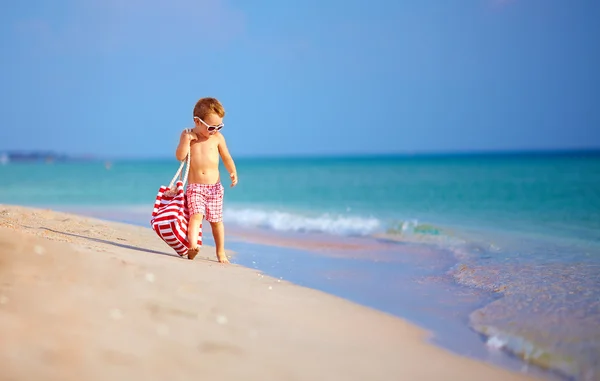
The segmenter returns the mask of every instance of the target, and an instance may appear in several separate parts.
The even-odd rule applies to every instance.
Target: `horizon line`
[[[513,156],[546,156],[575,154],[594,155],[600,155],[600,147],[588,148],[552,148],[528,149],[471,150],[421,151],[386,152],[378,153],[348,153],[326,154],[321,153],[309,154],[279,154],[237,155],[238,159],[247,160],[292,159],[355,159],[378,158],[411,158],[456,157]],[[54,158],[69,161],[74,160],[97,161],[126,161],[149,160],[166,160],[175,159],[175,157],[165,156],[120,156],[85,154],[68,154],[47,150],[0,150],[0,155],[25,154],[38,155],[42,154],[54,156]]]
[[[594,155],[600,155],[600,147],[595,148],[534,149],[500,150],[477,150],[443,151],[425,151],[366,153],[348,153],[326,154],[321,153],[309,154],[277,154],[267,155],[263,154],[253,155],[238,155],[236,159],[247,160],[268,160],[273,159],[277,160],[325,159],[357,159],[380,158],[413,158],[456,157],[512,156],[544,156],[580,154],[596,156]],[[175,159],[175,157],[165,156],[142,156],[120,157],[115,156],[113,157],[97,157],[98,160],[166,160]]]

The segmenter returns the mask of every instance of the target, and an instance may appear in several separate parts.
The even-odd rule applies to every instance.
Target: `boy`
[[[199,230],[203,217],[210,223],[216,246],[216,253],[218,261],[222,263],[229,263],[224,251],[224,229],[222,219],[222,215],[224,188],[219,180],[219,154],[221,157],[224,165],[230,175],[232,188],[238,181],[235,165],[226,145],[226,141],[220,130],[224,127],[223,120],[225,113],[224,108],[216,98],[202,98],[196,104],[193,112],[194,128],[190,130],[184,130],[180,137],[180,141],[176,150],[176,158],[182,162],[190,152],[190,167],[186,195],[190,216],[188,228],[188,240],[191,245],[187,253],[188,259],[193,260],[199,251],[197,241]]]

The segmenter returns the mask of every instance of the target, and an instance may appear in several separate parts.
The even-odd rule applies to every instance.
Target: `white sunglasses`
[[[220,123],[219,125],[215,126],[211,126],[209,125],[200,118],[196,116],[194,116],[194,119],[197,119],[204,124],[207,128],[208,132],[215,132],[220,130],[224,127],[224,123]]]

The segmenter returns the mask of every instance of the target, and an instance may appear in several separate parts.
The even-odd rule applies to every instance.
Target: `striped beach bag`
[[[190,247],[187,236],[187,232],[189,217],[188,207],[185,195],[184,188],[189,173],[190,159],[190,154],[188,154],[185,160],[181,162],[179,169],[168,186],[161,186],[157,194],[150,223],[152,228],[164,242],[168,244],[178,255],[182,256],[186,255],[189,247]],[[200,224],[198,239],[198,247],[202,246],[202,224]],[[181,178],[182,170],[184,165],[186,165],[185,175]]]

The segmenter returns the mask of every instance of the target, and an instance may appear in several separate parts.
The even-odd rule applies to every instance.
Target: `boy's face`
[[[219,131],[224,127],[223,123],[223,119],[214,113],[210,113],[203,119],[197,118],[199,117],[194,117],[195,126],[200,133],[207,138]]]

